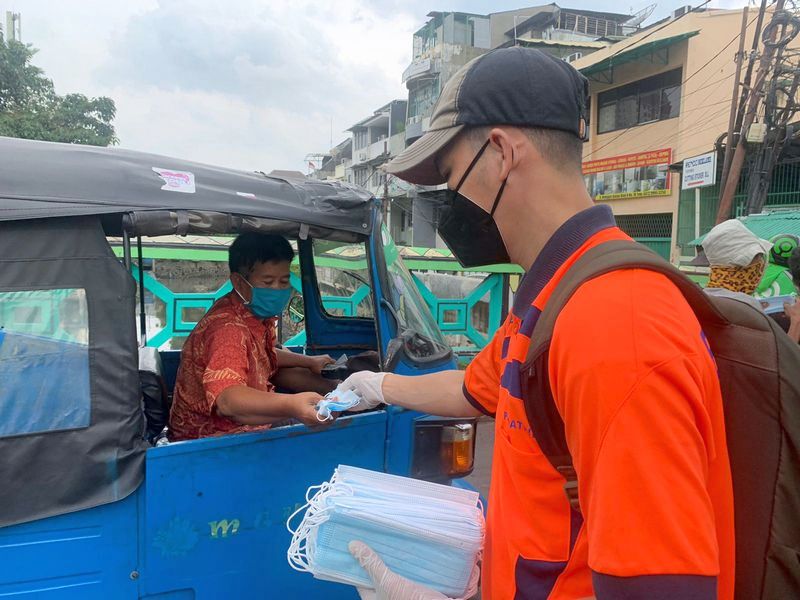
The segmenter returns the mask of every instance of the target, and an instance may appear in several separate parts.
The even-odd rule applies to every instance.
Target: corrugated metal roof
[[[800,209],[794,209],[792,210],[783,210],[751,215],[740,218],[743,224],[751,231],[760,238],[768,240],[776,235],[785,234],[792,234],[800,236]],[[690,245],[702,245],[702,242],[706,236],[705,235],[690,242]]]

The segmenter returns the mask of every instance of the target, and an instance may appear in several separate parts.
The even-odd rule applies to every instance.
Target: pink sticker
[[[161,188],[161,190],[184,193],[195,193],[195,181],[193,173],[184,171],[177,171],[161,168],[154,167],[151,169],[163,179],[165,183]]]

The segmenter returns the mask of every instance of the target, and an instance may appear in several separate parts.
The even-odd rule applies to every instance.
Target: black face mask
[[[459,192],[467,177],[489,145],[488,139],[473,159],[454,190],[450,191],[448,202],[442,211],[438,227],[439,234],[463,267],[467,268],[493,264],[511,262],[506,247],[493,216],[500,200],[506,184],[505,179],[497,192],[490,214]]]

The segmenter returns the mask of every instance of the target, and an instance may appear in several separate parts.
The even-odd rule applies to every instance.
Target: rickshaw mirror
[[[296,324],[302,323],[305,319],[303,297],[300,295],[294,295],[290,301],[288,309],[290,320]]]

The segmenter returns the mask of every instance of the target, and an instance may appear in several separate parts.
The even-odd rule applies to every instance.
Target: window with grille
[[[598,94],[598,133],[603,133],[661,120],[665,120],[679,116],[681,91],[682,69],[677,69],[641,80]]]
[[[355,184],[364,188],[367,184],[369,175],[367,168],[362,168],[360,169],[354,169],[353,174],[354,174]]]
[[[615,216],[618,227],[623,230],[626,234],[635,239],[646,238],[670,238],[672,234],[672,213],[658,213],[654,214],[628,215],[619,215]]]

